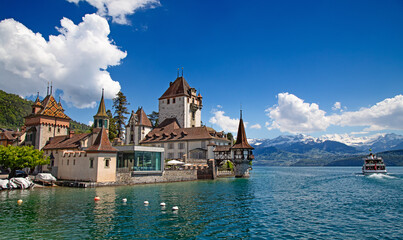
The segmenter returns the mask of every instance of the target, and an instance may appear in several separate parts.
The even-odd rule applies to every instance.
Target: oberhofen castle
[[[126,184],[183,181],[202,179],[214,179],[219,173],[216,166],[230,160],[234,166],[234,176],[239,177],[249,177],[250,162],[254,159],[252,152],[253,148],[248,144],[241,113],[238,132],[235,144],[231,143],[224,132],[218,132],[211,128],[201,125],[201,115],[203,98],[194,88],[190,87],[183,76],[178,77],[176,81],[170,83],[168,88],[159,99],[159,126],[153,128],[150,121],[142,108],[132,113],[126,126],[124,142],[118,140],[113,146],[108,138],[109,117],[106,113],[103,94],[97,112],[94,116],[94,125],[91,133],[74,134],[69,128],[70,118],[65,114],[61,103],[56,101],[52,94],[52,89],[48,90],[47,96],[41,101],[38,96],[32,107],[32,113],[25,117],[25,140],[21,144],[32,145],[37,149],[42,149],[50,159],[50,164],[46,166],[40,166],[37,171],[49,172],[57,178],[70,184],[80,182],[85,187],[87,182],[98,185],[109,184]],[[179,164],[172,167],[170,163]]]

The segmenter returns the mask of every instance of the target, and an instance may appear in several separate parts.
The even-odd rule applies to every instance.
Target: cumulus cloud
[[[216,125],[220,127],[222,131],[236,133],[238,130],[239,123],[239,119],[230,118],[229,116],[226,116],[224,111],[218,110],[213,110],[213,112],[212,112],[214,116],[210,118],[209,122]],[[243,123],[246,125],[247,125],[247,123]]]
[[[326,115],[325,111],[319,109],[318,105],[314,103],[307,103],[303,100],[292,94],[286,93],[280,93],[278,96],[278,104],[265,110],[272,121],[267,122],[266,126],[269,130],[278,129],[283,132],[298,133],[306,133],[326,130],[330,125],[343,126],[358,126],[365,127],[364,131],[393,130],[403,130],[403,112],[403,95],[398,95],[392,98],[388,98],[368,108],[362,108],[357,111],[341,112],[340,114]]]
[[[129,24],[129,21],[127,19],[127,15],[133,14],[136,10],[144,8],[154,8],[160,5],[160,2],[157,0],[66,0],[69,2],[78,4],[80,1],[84,1],[88,3],[97,9],[97,13],[102,16],[108,16],[112,17],[112,21],[119,24]]]
[[[320,110],[318,105],[314,103],[310,104],[292,94],[286,93],[279,93],[278,96],[278,104],[270,108],[266,109],[267,116],[271,118],[271,123],[267,123],[266,125],[269,130],[278,129],[283,132],[298,133],[306,133],[325,130],[329,125],[329,123],[326,116],[325,117],[326,111]]]
[[[261,129],[261,125],[259,124],[255,124],[251,126],[250,127],[250,128],[255,129]]]
[[[362,108],[357,111],[353,111],[345,112],[339,115],[331,115],[331,123],[335,125],[344,126],[366,126],[365,131],[391,130],[403,130],[403,95],[397,95],[392,98],[388,98],[378,103],[371,107],[367,108]]]
[[[108,67],[119,65],[122,59],[126,57],[127,53],[120,50],[108,36],[110,32],[108,22],[103,18],[95,14],[83,16],[83,21],[77,25],[67,18],[61,19],[61,27],[57,28],[60,34],[56,36],[51,35],[48,42],[40,33],[35,33],[22,24],[12,19],[6,19],[0,22],[0,88],[6,91],[25,96],[29,96],[44,89],[47,83],[52,81],[55,88],[62,91],[61,98],[79,108],[94,107],[100,98],[101,88],[105,88],[105,98],[113,98],[120,89],[119,82],[113,81],[107,69]]]

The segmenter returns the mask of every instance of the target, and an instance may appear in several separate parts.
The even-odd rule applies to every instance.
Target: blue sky
[[[0,60],[0,89],[27,97],[35,95],[38,90],[43,97],[46,93],[46,83],[53,80],[56,98],[60,95],[67,114],[73,119],[87,124],[96,112],[95,101],[99,101],[102,86],[106,88],[106,96],[110,99],[119,88],[127,97],[132,111],[142,105],[147,114],[158,110],[158,99],[176,77],[178,67],[184,67],[184,76],[190,85],[200,91],[203,97],[202,122],[219,130],[232,131],[236,128],[241,104],[244,112],[244,120],[247,124],[247,135],[251,138],[272,138],[282,134],[305,133],[316,137],[327,134],[347,134],[351,136],[367,136],[379,133],[403,133],[403,1],[203,1],[109,0],[98,0],[103,5],[97,5],[95,0],[2,0],[0,4],[0,52],[4,53]],[[111,108],[111,101],[107,100],[107,108]],[[59,38],[51,40],[50,35]],[[60,21],[65,18],[63,26]]]

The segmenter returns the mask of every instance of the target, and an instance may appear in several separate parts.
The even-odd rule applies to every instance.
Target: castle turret
[[[253,153],[252,151],[254,148],[249,145],[247,139],[246,135],[243,121],[242,116],[242,111],[241,109],[237,138],[235,143],[231,148],[232,153],[233,151],[233,160],[235,167],[235,177],[242,178],[249,177],[250,162],[254,159]]]
[[[109,116],[107,115],[104,100],[104,89],[102,89],[102,95],[98,110],[97,114],[95,115],[94,116],[94,129],[101,128],[105,128],[108,132],[109,128]]]
[[[197,92],[195,88],[191,88],[183,76],[178,77],[174,82],[171,82],[169,88],[165,92],[159,99],[159,122],[163,122],[164,120],[172,118],[176,118],[181,128],[200,127],[201,125],[201,119],[202,99],[201,94],[197,95]]]

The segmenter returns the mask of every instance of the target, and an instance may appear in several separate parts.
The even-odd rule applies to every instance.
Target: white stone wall
[[[37,126],[36,127],[37,131],[36,140],[36,144],[35,148],[40,149],[42,149],[46,144],[49,139],[55,136],[60,136],[69,134],[68,133],[68,128],[66,127],[60,127],[52,125],[42,124]]]
[[[178,121],[181,127],[184,127],[186,123],[185,122],[185,105],[186,97],[175,97],[175,103],[173,103],[173,98],[169,98],[169,105],[168,103],[168,99],[163,99],[159,100],[159,121],[160,123],[166,119],[169,118],[176,118]]]

